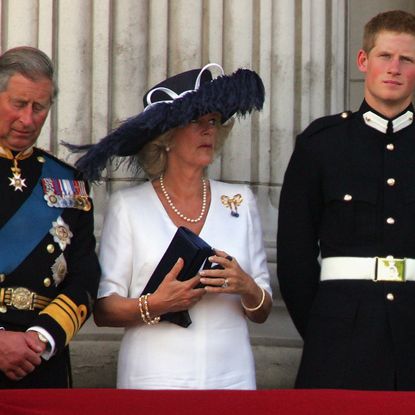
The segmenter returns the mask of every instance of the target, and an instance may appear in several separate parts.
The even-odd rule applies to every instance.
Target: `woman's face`
[[[200,167],[207,167],[213,160],[217,134],[221,121],[221,117],[219,113],[210,113],[193,120],[184,127],[179,127],[172,134],[170,151],[168,154],[168,160]]]

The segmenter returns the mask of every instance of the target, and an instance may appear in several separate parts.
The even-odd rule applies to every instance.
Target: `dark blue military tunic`
[[[14,234],[24,236],[22,246],[28,241],[32,243],[29,250],[14,269],[7,271],[0,269],[0,325],[7,330],[25,331],[29,327],[38,326],[48,331],[55,341],[57,353],[49,360],[43,362],[34,372],[17,382],[9,381],[4,375],[0,375],[0,387],[11,388],[69,387],[69,361],[68,344],[78,331],[91,313],[92,303],[96,296],[100,270],[95,250],[95,239],[93,235],[93,211],[79,208],[65,207],[60,210],[53,206],[48,206],[44,199],[33,202],[30,206],[30,216],[29,225],[19,226]],[[30,157],[17,161],[24,184],[20,189],[13,185],[11,168],[13,161],[0,156],[0,233],[14,217],[33,192],[45,165],[49,163],[55,164],[65,176],[77,179],[78,173],[72,168],[45,152],[35,148],[33,153]],[[11,303],[11,292],[9,288],[14,290],[23,288],[36,295],[30,307],[24,304],[19,304],[17,296]],[[55,219],[46,224],[40,224],[40,218],[45,209],[56,213]],[[7,258],[3,258],[0,267],[5,265]],[[59,184],[59,177],[54,177],[55,181]],[[32,237],[35,233],[42,236]]]
[[[338,114],[316,120],[299,136],[285,176],[280,201],[277,248],[278,276],[282,295],[294,322],[304,341],[303,355],[296,384],[299,388],[334,388],[404,390],[415,390],[415,282],[376,282],[368,280],[350,280],[340,279],[320,282],[320,257],[376,257],[415,258],[415,123],[395,132],[382,132],[364,123],[363,114],[369,111],[377,113],[364,102],[358,112]],[[412,106],[403,112],[414,110]]]

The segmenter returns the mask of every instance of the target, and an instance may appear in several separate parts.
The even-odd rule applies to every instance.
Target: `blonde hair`
[[[160,176],[165,171],[167,160],[167,148],[172,146],[172,140],[173,132],[180,127],[176,127],[159,136],[148,143],[138,152],[137,156],[139,165],[151,180]],[[225,141],[233,127],[235,121],[233,117],[225,123],[220,125],[217,129],[217,135],[215,149],[215,157],[221,152]]]

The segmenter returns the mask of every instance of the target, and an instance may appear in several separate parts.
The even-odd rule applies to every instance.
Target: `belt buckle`
[[[19,310],[33,310],[33,301],[34,293],[29,290],[26,288],[22,287],[18,287],[18,288],[13,289],[11,295],[11,302],[10,300],[11,306],[12,306]]]
[[[405,262],[406,262],[404,258],[395,258],[391,256],[386,257],[376,257],[376,266],[374,282],[375,281],[404,282],[405,282]]]

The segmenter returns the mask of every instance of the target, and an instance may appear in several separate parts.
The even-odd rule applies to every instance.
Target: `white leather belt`
[[[322,259],[320,281],[345,279],[358,280],[388,281],[393,282],[415,281],[415,259],[409,258],[396,258],[390,256],[386,257],[330,257]]]

